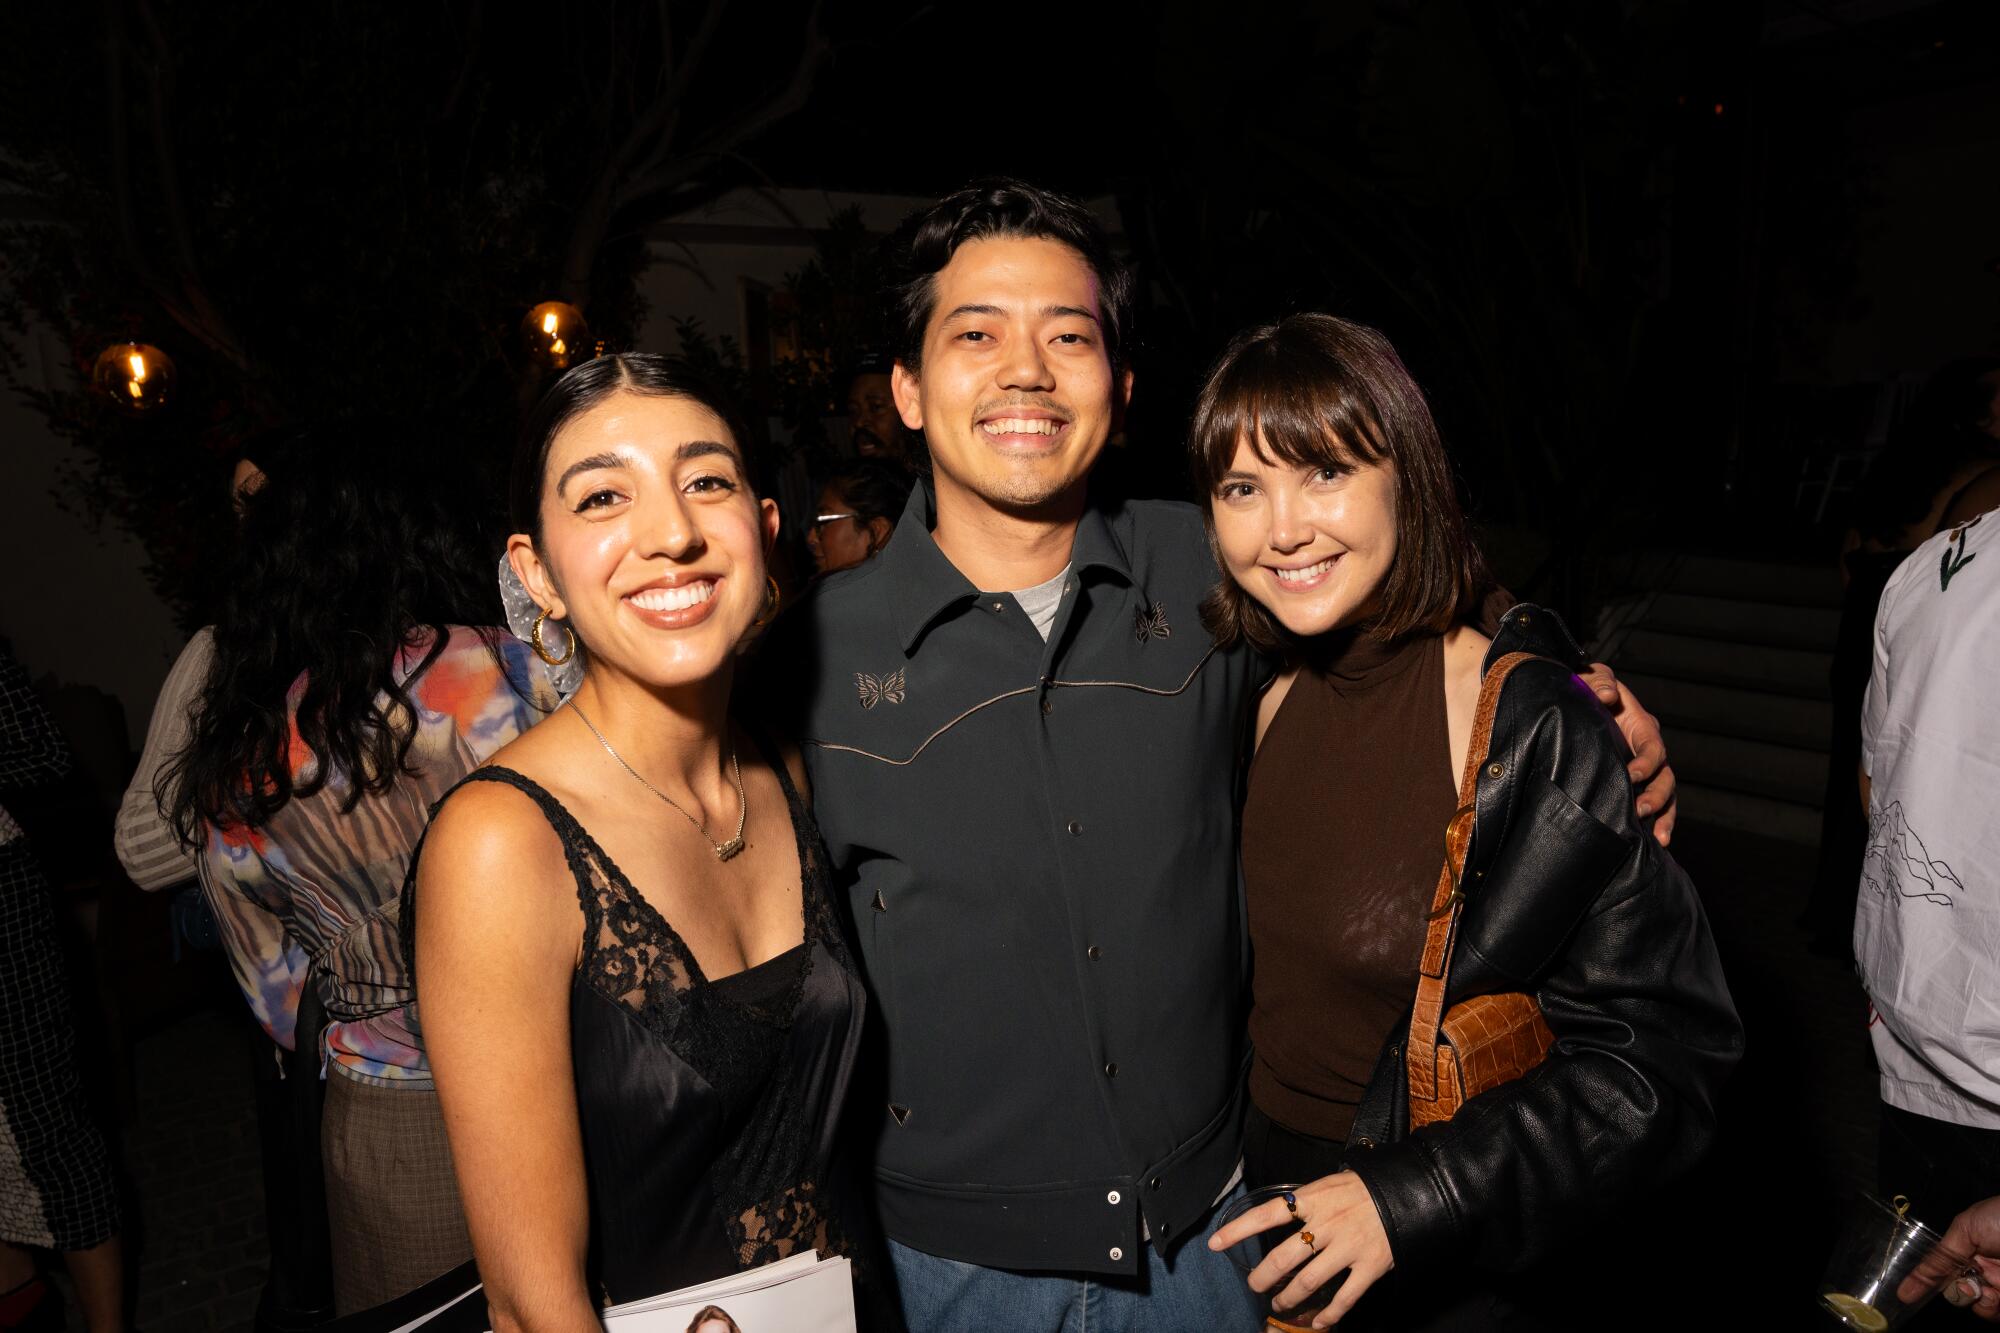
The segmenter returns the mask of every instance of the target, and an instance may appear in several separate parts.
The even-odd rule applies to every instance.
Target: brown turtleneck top
[[[1444,831],[1456,804],[1446,712],[1442,637],[1421,635],[1393,646],[1349,635],[1299,671],[1252,761],[1242,822],[1242,854],[1254,961],[1250,1093],[1257,1107],[1275,1122],[1299,1133],[1342,1142],[1386,1038],[1412,1004],[1429,903],[1444,854]]]

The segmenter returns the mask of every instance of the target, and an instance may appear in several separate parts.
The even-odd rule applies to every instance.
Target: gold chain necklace
[[[719,861],[726,862],[744,849],[744,827],[747,821],[747,805],[737,752],[732,744],[729,756],[735,790],[739,800],[739,822],[734,836],[725,843],[716,843],[709,837],[707,821],[699,821],[677,802],[653,785],[626,762],[572,699],[568,705],[615,761],[646,789],[685,817],[709,844]]]

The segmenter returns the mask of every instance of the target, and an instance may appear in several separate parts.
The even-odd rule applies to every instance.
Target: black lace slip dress
[[[836,920],[819,832],[781,762],[772,763],[789,805],[802,874],[804,943],[742,973],[711,982],[671,924],[638,893],[600,846],[555,797],[526,776],[502,767],[483,767],[463,780],[502,782],[529,796],[544,812],[565,850],[584,916],[583,955],[570,987],[571,1044],[589,1207],[589,1278],[603,1303],[620,1303],[719,1278],[809,1249],[850,1258],[855,1266],[862,1328],[877,1327],[886,1292],[886,1258],[838,1150],[840,1115],[862,1036],[866,994]],[[413,936],[414,894],[406,887],[402,913],[406,949]]]

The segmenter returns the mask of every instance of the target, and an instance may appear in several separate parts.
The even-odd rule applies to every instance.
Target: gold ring
[[[1302,1230],[1298,1233],[1300,1238],[1308,1247],[1309,1251],[1317,1254],[1314,1235],[1308,1230]]]

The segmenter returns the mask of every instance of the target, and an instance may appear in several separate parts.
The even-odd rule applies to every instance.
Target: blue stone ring
[[[1281,1196],[1289,1212],[1292,1216],[1296,1217],[1298,1212],[1295,1194],[1289,1191],[1285,1191]]]

